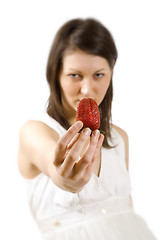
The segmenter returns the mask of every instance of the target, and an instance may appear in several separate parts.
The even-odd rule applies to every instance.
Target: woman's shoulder
[[[128,136],[127,132],[125,130],[114,124],[111,124],[111,127],[116,130],[121,137],[124,143],[125,149],[125,156],[127,171],[129,168],[129,149]]]
[[[47,112],[43,111],[39,113],[36,113],[32,116],[28,118],[30,119],[25,121],[27,122],[24,122],[20,129],[20,133],[29,134],[35,134],[47,136],[51,136],[55,138],[56,141],[58,137],[59,139],[59,129],[62,128],[58,122],[50,116],[49,116]]]
[[[122,138],[124,142],[128,142],[128,135],[126,131],[120,127],[114,124],[111,124],[111,127],[117,131],[120,135]]]
[[[55,140],[59,138],[58,133],[52,128],[44,122],[40,120],[28,120],[21,126],[20,131],[20,135],[21,135],[25,137],[32,135],[36,135],[35,134],[40,136],[41,135],[50,137],[55,138]]]

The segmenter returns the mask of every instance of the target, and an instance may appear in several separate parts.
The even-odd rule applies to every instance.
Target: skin
[[[85,97],[91,97],[97,102],[98,106],[102,101],[104,97],[109,86],[112,73],[112,71],[106,59],[99,56],[95,56],[84,52],[79,50],[70,52],[63,57],[63,63],[60,75],[60,83],[62,92],[63,106],[70,123],[73,124],[75,121],[76,110],[79,100]]]
[[[100,171],[101,154],[100,150],[104,139],[103,135],[96,129],[90,137],[91,130],[88,128],[84,129],[81,133],[78,133],[83,126],[83,122],[75,122],[76,114],[76,110],[79,100],[85,97],[92,97],[97,102],[98,106],[102,101],[108,88],[112,74],[112,70],[109,66],[108,62],[102,57],[91,55],[81,51],[67,52],[64,57],[59,78],[61,88],[63,107],[71,126],[61,138],[59,137],[58,133],[41,121],[34,121],[30,120],[23,125],[20,131],[19,140],[19,146],[18,159],[19,169],[22,175],[26,178],[33,178],[42,172],[51,178],[54,183],[59,187],[67,191],[75,193],[81,191],[90,179],[93,173],[98,176]],[[126,163],[128,168],[128,138],[126,132],[114,125],[114,126],[121,135],[124,140],[126,155]]]

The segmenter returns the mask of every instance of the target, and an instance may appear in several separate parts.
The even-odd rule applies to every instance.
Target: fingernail
[[[86,135],[90,135],[91,131],[89,128],[85,128],[83,131],[84,134]]]
[[[75,126],[75,128],[79,129],[83,127],[83,123],[81,121],[77,121],[74,126]]]
[[[95,130],[93,133],[93,136],[96,138],[98,138],[99,134],[99,130]]]
[[[104,140],[104,135],[102,133],[99,140],[100,145],[101,144],[102,144]]]

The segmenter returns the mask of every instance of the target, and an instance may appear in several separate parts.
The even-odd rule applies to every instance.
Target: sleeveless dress
[[[154,240],[156,239],[144,220],[137,214],[134,211],[130,196],[131,192],[130,177],[126,168],[125,157],[125,148],[123,140],[117,131],[113,127],[111,132],[113,141],[109,143],[117,146],[112,149],[101,148],[101,166],[100,173],[98,177],[93,173],[91,178],[80,193],[73,193],[65,191],[57,187],[49,177],[42,173],[30,180],[25,180],[27,184],[29,205],[33,216],[42,234],[42,239],[49,240],[116,240]],[[38,120],[42,121],[55,130],[61,136],[67,131],[57,122],[45,113],[43,117],[42,115]]]

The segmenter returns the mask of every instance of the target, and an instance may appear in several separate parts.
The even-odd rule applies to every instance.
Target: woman
[[[27,179],[29,195],[29,202],[32,213],[42,233],[44,239],[72,239],[76,240],[83,239],[102,239],[119,240],[138,239],[140,240],[155,239],[143,219],[134,213],[130,195],[131,191],[129,174],[128,169],[128,138],[125,131],[111,123],[111,109],[113,93],[112,82],[113,71],[117,58],[117,50],[112,35],[101,23],[94,19],[75,19],[69,21],[63,25],[57,33],[50,51],[47,67],[47,79],[50,90],[50,95],[47,108],[47,112],[37,120],[31,120],[26,122],[20,131],[20,142],[18,159],[20,172]],[[98,129],[92,132],[89,128],[85,128],[79,133],[83,126],[81,121],[76,122],[76,111],[78,102],[85,97],[89,97],[94,99],[97,103],[99,107],[101,124],[99,129],[104,132],[104,136]]]

